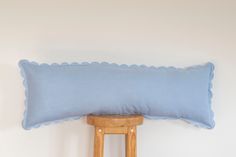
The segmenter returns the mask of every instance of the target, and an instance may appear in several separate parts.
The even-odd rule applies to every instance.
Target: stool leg
[[[99,127],[95,127],[95,131],[94,142],[94,157],[103,157],[104,145],[104,129]]]
[[[128,133],[126,135],[126,157],[136,157],[136,127],[128,127]]]

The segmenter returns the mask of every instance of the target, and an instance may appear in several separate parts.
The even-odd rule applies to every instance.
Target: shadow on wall
[[[47,147],[49,143],[45,143],[49,141],[51,146],[56,148],[52,150],[53,156],[61,157],[74,156],[93,156],[93,131],[92,127],[86,124],[86,119],[82,118],[81,120],[66,122],[62,124],[55,124],[50,126],[46,126],[41,129],[48,129],[49,132],[46,131],[45,137],[50,137],[50,139],[42,139],[41,134],[38,134],[38,131],[41,132],[39,127],[39,130],[35,130],[35,135],[33,135],[36,138],[32,138],[32,134],[33,133],[29,133],[29,136],[24,137],[23,141],[24,140],[34,141],[36,146],[37,145],[44,142]],[[0,131],[10,130],[18,128],[19,129],[23,129],[21,125],[23,117],[24,109],[24,104],[25,96],[23,82],[18,65],[17,61],[16,64],[0,64],[0,69],[1,73],[0,78]],[[44,152],[46,156],[51,152]]]
[[[12,65],[1,64],[0,67],[1,74],[0,79],[0,130],[10,129],[10,128],[14,127],[18,127],[22,124],[21,123],[23,117],[24,103],[24,96],[22,80],[19,76],[20,76],[19,69],[17,65],[14,66]]]
[[[52,139],[57,139],[54,141],[57,151],[53,156],[60,157],[66,157],[70,156],[77,157],[81,157],[85,156],[89,157],[93,157],[94,141],[94,128],[86,123],[86,119],[85,117],[80,120],[65,122],[67,124],[63,125],[58,125],[59,128],[56,130],[56,134],[54,138]],[[120,157],[124,156],[125,152],[125,139],[123,135],[105,135],[104,152],[104,156],[119,157]]]
[[[53,151],[53,156],[57,157],[80,156],[85,156],[92,157],[93,155],[93,134],[94,130],[92,126],[87,125],[85,118],[82,118],[82,119],[74,121],[68,121],[61,124],[54,124],[57,130],[53,130],[54,134],[52,138],[55,141],[53,141],[55,149]],[[47,127],[51,127],[49,126],[44,126]]]
[[[79,156],[84,156],[93,157],[93,141],[94,131],[93,127],[86,124],[86,119],[82,118],[81,120],[66,122],[60,125],[56,124],[52,126],[46,126],[48,129],[46,134],[50,134],[49,139],[40,139],[43,137],[41,135],[36,133],[34,134],[35,138],[32,139],[32,134],[22,139],[32,141],[38,145],[42,143],[50,141],[50,146],[54,149],[50,152],[56,157]],[[21,125],[23,117],[24,107],[24,101],[25,97],[24,93],[23,80],[20,74],[20,70],[17,62],[14,64],[0,64],[0,69],[1,73],[0,78],[0,130],[9,130],[13,128],[20,128],[22,129]],[[108,156],[118,157],[124,155],[124,138],[120,137],[109,137],[105,141],[105,155]],[[173,123],[173,125],[177,125],[185,128],[198,129],[191,125],[187,125],[180,121],[169,121],[169,123]],[[50,57],[42,56],[38,58],[45,60],[54,60]],[[47,157],[49,152],[45,152],[44,152]],[[155,123],[160,123],[160,121],[156,121]],[[48,143],[44,146],[47,147]],[[43,135],[44,137],[45,131]]]

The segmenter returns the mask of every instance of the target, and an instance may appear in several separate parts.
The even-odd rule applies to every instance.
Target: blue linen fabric
[[[181,119],[200,127],[209,128],[214,128],[213,113],[211,109],[211,100],[212,94],[211,89],[214,67],[212,63],[184,68],[164,67],[151,67],[132,65],[128,66],[124,65],[110,64],[105,62],[101,63],[94,62],[92,63],[81,63],[45,64],[39,64],[35,62],[31,62],[26,60],[21,60],[19,63],[24,82],[26,99],[25,102],[25,108],[23,124],[23,128],[29,129],[41,126],[43,124],[48,124],[72,119],[76,119],[89,114],[118,114],[122,115],[133,114],[141,114],[150,119]]]

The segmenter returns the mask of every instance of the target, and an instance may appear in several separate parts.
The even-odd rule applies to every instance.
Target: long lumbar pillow
[[[163,67],[151,67],[132,65],[130,66],[105,63],[99,63],[95,62],[91,63],[53,64],[39,64],[34,62],[30,62],[26,60],[21,60],[19,64],[24,81],[26,99],[23,126],[26,130],[34,127],[38,127],[43,124],[48,124],[54,122],[58,122],[71,119],[76,119],[89,114],[119,114],[123,115],[132,114],[141,114],[150,119],[181,119],[201,127],[210,128],[214,127],[213,113],[211,109],[211,81],[213,77],[213,71],[214,67],[212,63],[185,68]]]

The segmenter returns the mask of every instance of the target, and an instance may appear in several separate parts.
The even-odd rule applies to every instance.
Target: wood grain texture
[[[87,118],[87,123],[95,126],[106,127],[115,127],[132,126],[141,125],[143,122],[143,116],[141,115],[88,115]]]
[[[136,126],[142,124],[143,122],[143,116],[141,115],[127,115],[123,116],[119,115],[100,115],[102,116],[94,115],[88,115],[87,118],[87,123],[95,126],[94,145],[94,157],[103,157],[104,153],[104,135],[107,134],[123,134],[125,135],[126,151],[126,157],[135,157],[137,156],[136,145],[136,135],[137,131],[136,130]]]
[[[126,136],[126,141],[125,139],[126,143],[126,157],[136,157],[136,128],[135,126],[133,127],[129,127],[128,129],[128,133],[124,136]]]
[[[103,157],[104,147],[104,130],[103,128],[95,127],[95,131],[94,142],[94,157]]]

